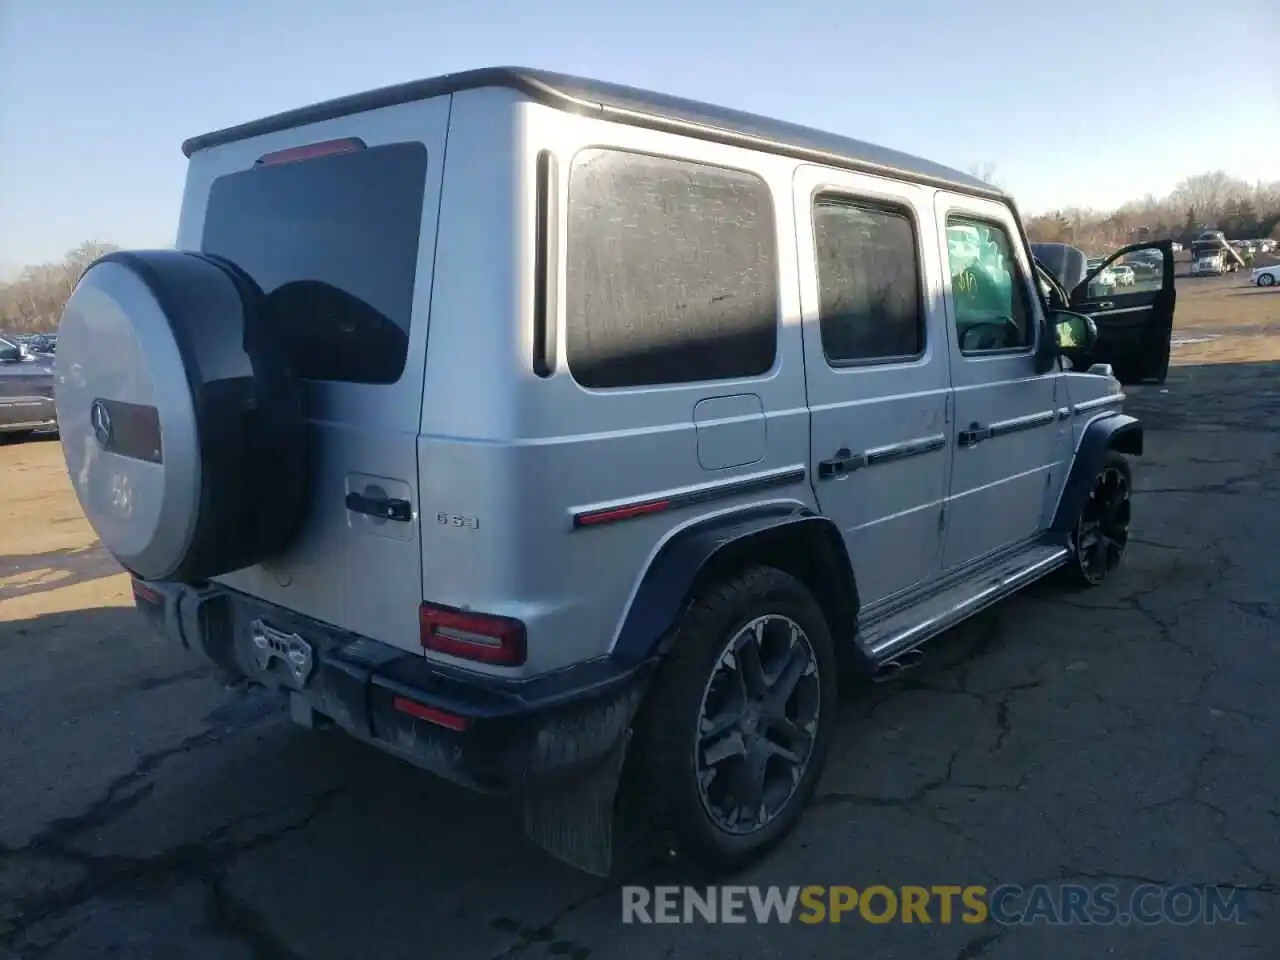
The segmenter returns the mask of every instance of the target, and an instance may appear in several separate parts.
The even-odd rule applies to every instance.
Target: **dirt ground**
[[[1209,363],[1270,362],[1280,361],[1280,287],[1259,287],[1248,282],[1248,274],[1243,272],[1218,278],[1180,276],[1178,282],[1175,315],[1175,339],[1199,340],[1205,341],[1175,346],[1173,363],[1184,365]],[[1274,262],[1274,257],[1259,258],[1257,265]]]
[[[1280,573],[1274,558],[1280,527],[1280,290],[1254,288],[1240,277],[1179,280],[1174,370],[1166,386],[1133,388],[1128,406],[1148,422],[1148,455],[1139,462],[1134,541],[1125,571],[1097,592],[1068,597],[1037,588],[943,637],[922,668],[893,683],[853,692],[843,710],[841,739],[817,799],[793,840],[740,883],[891,883],[1079,882],[1233,884],[1249,897],[1243,924],[1215,927],[1012,928],[991,926],[622,927],[616,878],[601,883],[569,872],[527,846],[514,814],[498,801],[473,798],[350,741],[291,727],[273,700],[221,691],[201,665],[153,637],[136,617],[126,579],[98,543],[75,503],[56,440],[0,445],[0,955],[26,957],[292,958],[501,957],[879,957],[1006,958],[1117,956],[1273,958],[1280,933],[1280,769],[1275,759],[1280,703]],[[647,865],[633,882],[660,883],[669,867]]]

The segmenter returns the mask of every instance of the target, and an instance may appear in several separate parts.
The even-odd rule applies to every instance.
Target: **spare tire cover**
[[[285,548],[297,527],[306,487],[305,419],[300,388],[282,346],[260,320],[261,291],[234,265],[203,254],[179,251],[114,252],[95,262],[81,278],[65,308],[60,325],[54,401],[67,468],[82,509],[104,545],[126,569],[146,580],[197,582],[269,559]]]

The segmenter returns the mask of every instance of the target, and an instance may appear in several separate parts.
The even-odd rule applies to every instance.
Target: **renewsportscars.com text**
[[[725,886],[704,888],[623,886],[622,891],[622,921],[626,923],[826,923],[983,924],[989,920],[1002,925],[1186,925],[1243,922],[1245,890],[1228,887],[1140,885],[1125,894],[1115,885],[1040,884],[1031,886],[1003,885],[990,888],[978,885],[890,886]]]

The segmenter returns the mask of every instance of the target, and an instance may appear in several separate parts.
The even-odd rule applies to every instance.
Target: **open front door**
[[[1098,342],[1093,354],[1093,360],[1112,364],[1121,382],[1133,383],[1149,380],[1163,382],[1167,375],[1176,294],[1172,245],[1168,240],[1127,246],[1109,256],[1081,282],[1071,295],[1071,308],[1092,317],[1098,329]]]

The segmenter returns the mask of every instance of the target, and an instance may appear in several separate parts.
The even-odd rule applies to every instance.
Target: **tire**
[[[794,828],[821,775],[833,732],[837,694],[837,662],[828,624],[820,606],[799,579],[774,568],[758,567],[714,585],[694,600],[682,619],[671,652],[660,667],[640,725],[640,764],[651,820],[668,848],[714,873],[739,868],[762,856]],[[775,681],[787,676],[779,665],[784,655],[807,660],[784,707],[790,726],[770,725],[768,708],[763,713],[733,709],[742,703],[738,664],[747,658],[728,655],[731,647],[745,641],[742,650],[763,649],[761,679],[777,670]],[[743,806],[732,801],[732,787],[748,772],[745,756],[766,757],[760,810],[742,814]],[[712,763],[698,745],[742,746],[749,754],[726,754]],[[736,716],[719,739],[703,731],[713,718]],[[781,740],[791,745],[790,756],[803,760],[796,768],[775,747]],[[760,625],[760,641],[744,640],[749,627]],[[800,728],[812,722],[807,737]]]
[[[1121,564],[1127,547],[1131,514],[1132,472],[1128,460],[1119,453],[1110,451],[1092,482],[1093,487],[1073,525],[1071,536],[1072,557],[1065,570],[1069,582],[1079,588],[1091,588],[1101,585]],[[1121,501],[1115,508],[1116,514],[1109,522],[1106,517],[1113,507],[1108,500],[1108,491],[1116,490],[1118,486],[1122,494]],[[1094,539],[1094,532],[1103,539]]]
[[[1264,273],[1259,276],[1256,282],[1259,287],[1268,287],[1274,285],[1276,282],[1275,277],[1271,274],[1266,274]]]
[[[271,558],[286,547],[299,523],[307,481],[303,396],[285,352],[265,320],[260,289],[232,264],[203,254],[177,251],[111,253],[88,267],[68,301],[60,324],[55,408],[67,467],[82,509],[105,546],[126,569],[145,580],[191,582],[240,569]]]

